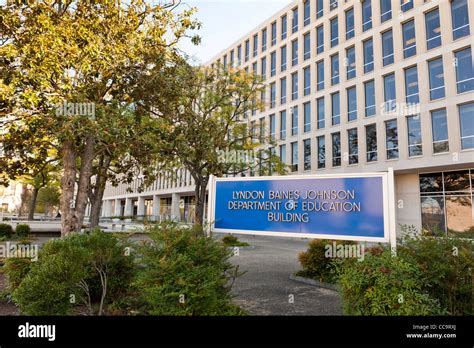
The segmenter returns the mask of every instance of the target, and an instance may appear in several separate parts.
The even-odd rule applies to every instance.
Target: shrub
[[[9,238],[13,235],[13,230],[11,225],[7,224],[0,223],[0,237],[4,237]]]
[[[231,302],[230,283],[238,275],[238,269],[229,262],[232,253],[221,243],[204,235],[201,228],[195,227],[190,229],[172,222],[164,222],[150,229],[150,235],[151,241],[140,247],[142,267],[138,274],[134,287],[139,290],[136,306],[139,314],[162,315],[235,315],[242,314],[242,310]]]
[[[116,236],[96,230],[88,234],[74,234],[63,239],[53,240],[45,244],[40,253],[38,261],[33,264],[30,270],[13,294],[14,301],[19,305],[21,312],[30,315],[60,315],[69,314],[75,304],[83,302],[87,307],[90,314],[94,313],[94,307],[98,307],[98,314],[102,314],[103,306],[109,299],[118,297],[128,290],[134,271],[134,264],[132,255],[124,255],[124,245]]]
[[[245,242],[240,241],[236,236],[232,235],[227,235],[222,238],[222,242],[223,242],[225,246],[230,247],[235,247],[235,246],[239,247],[249,246],[249,244]]]
[[[338,283],[341,292],[344,312],[349,315],[435,315],[446,314],[438,300],[432,297],[424,291],[424,277],[423,272],[417,264],[409,262],[402,257],[392,257],[390,249],[386,248],[381,254],[376,255],[366,254],[363,261],[349,260],[344,261],[344,266],[338,279]]]
[[[29,225],[25,224],[18,224],[15,231],[18,236],[21,237],[27,237],[30,235],[31,231],[31,229]]]
[[[8,258],[5,260],[4,271],[6,278],[8,282],[8,289],[11,293],[18,287],[29,271],[31,267],[32,261],[27,258],[18,258]]]

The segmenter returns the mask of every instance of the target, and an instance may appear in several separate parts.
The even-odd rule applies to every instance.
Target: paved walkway
[[[240,249],[238,254],[231,259],[233,263],[239,265],[239,270],[244,270],[248,272],[236,280],[233,287],[233,292],[235,296],[235,301],[252,315],[342,315],[342,311],[339,296],[337,292],[330,290],[300,283],[289,279],[290,274],[300,269],[300,265],[298,261],[298,253],[307,249],[308,240],[289,238],[284,238],[261,236],[252,236],[238,235],[239,239],[252,245],[256,249]]]

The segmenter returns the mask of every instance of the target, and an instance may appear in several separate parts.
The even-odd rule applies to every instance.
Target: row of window
[[[468,5],[467,0],[452,0],[451,5],[452,37],[456,40],[470,34]],[[441,35],[439,9],[435,8],[425,14],[426,45],[428,50],[432,49],[441,45]],[[411,19],[402,23],[403,43],[403,51],[405,59],[416,54],[415,20]],[[382,33],[383,59],[384,66],[393,63],[393,40],[392,29]],[[371,0],[366,0],[361,3],[362,9],[362,26],[364,32],[372,27],[372,19]],[[352,39],[355,35],[354,20],[354,11],[353,7],[345,12],[346,40]],[[337,16],[329,20],[330,32],[330,48],[334,47],[339,44],[339,22]],[[316,29],[316,54],[324,52],[324,25],[320,24]],[[391,0],[381,0],[381,17],[383,22],[391,18]],[[230,51],[230,66],[242,65],[242,45],[238,45],[237,50],[237,59],[235,59],[235,50]],[[309,59],[311,54],[310,39],[310,31],[303,35],[304,47],[304,60]],[[259,39],[257,32],[252,39],[252,52],[254,58],[258,55]],[[267,48],[267,28],[261,30],[261,51],[264,52]],[[250,61],[250,38],[244,42],[244,62]],[[294,40],[292,44],[292,65],[297,64],[297,53],[298,41]],[[271,46],[276,45],[277,26],[275,21],[271,26]],[[286,15],[281,18],[281,35],[282,39],[286,38],[287,19]],[[292,18],[292,29],[298,29],[298,14],[297,9]],[[226,53],[223,57],[223,66],[227,67],[228,62]],[[309,5],[309,1],[305,1],[305,14]]]
[[[330,133],[332,167],[341,166],[341,161],[346,160],[350,164],[359,164],[358,128],[347,129],[347,140],[348,146],[345,158],[343,158],[341,146],[341,132]],[[433,154],[449,152],[448,121],[446,109],[431,110],[431,127]],[[474,149],[474,103],[458,105],[458,111],[462,149]],[[411,157],[423,155],[421,120],[419,115],[406,116],[406,124],[408,144],[408,156]],[[397,118],[385,121],[386,160],[399,159],[399,147]],[[378,160],[377,137],[377,128],[375,123],[365,126],[366,162],[374,162]],[[316,137],[317,155],[317,168],[321,169],[327,166],[326,135]],[[303,158],[304,170],[311,170],[311,139],[303,139]],[[297,171],[299,162],[298,153],[298,141],[290,143],[291,156],[290,161],[292,171]],[[287,130],[286,117],[286,111],[281,111],[280,116],[280,139],[285,139]],[[297,108],[293,108],[291,116],[291,134],[296,135],[298,131],[298,123]],[[276,115],[272,114],[269,118],[270,139],[276,139]],[[310,117],[306,115],[309,109],[306,102],[304,106],[304,121],[303,128],[305,132],[310,130]],[[286,144],[280,144],[278,150],[281,161],[286,162]],[[264,137],[264,120],[263,117],[260,121],[260,138]]]

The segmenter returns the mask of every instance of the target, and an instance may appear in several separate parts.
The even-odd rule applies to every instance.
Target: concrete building
[[[292,174],[320,174],[386,171],[390,167],[394,167],[398,223],[410,225],[440,235],[474,231],[473,195],[474,179],[474,90],[473,45],[474,1],[463,0],[298,0],[284,8],[246,35],[215,56],[209,63],[218,61],[226,66],[233,66],[263,75],[268,86],[265,110],[252,112],[250,123],[257,127],[262,123],[268,135],[277,141],[276,151],[289,166]],[[107,188],[102,216],[133,215],[158,215],[185,219],[193,214],[193,184],[189,174],[184,169],[174,173],[164,173],[145,193],[136,193],[137,181],[131,188],[134,193],[126,193],[126,187]]]

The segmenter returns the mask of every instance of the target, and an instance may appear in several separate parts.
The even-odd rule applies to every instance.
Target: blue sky
[[[185,0],[183,6],[190,6],[197,7],[199,11],[196,16],[202,23],[202,29],[198,32],[202,39],[201,45],[197,46],[192,45],[188,40],[180,45],[180,48],[199,62],[204,63],[231,44],[290,3],[293,2],[290,0]]]

